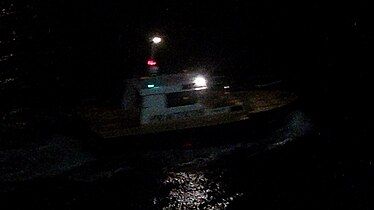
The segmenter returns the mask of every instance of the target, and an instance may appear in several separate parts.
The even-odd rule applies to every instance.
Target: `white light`
[[[158,44],[163,40],[159,37],[154,37],[153,36],[152,41],[154,44]]]
[[[224,89],[229,89],[231,87],[229,86],[224,86]]]
[[[207,86],[207,82],[205,78],[201,76],[197,76],[194,80],[193,82],[196,87],[205,87]]]

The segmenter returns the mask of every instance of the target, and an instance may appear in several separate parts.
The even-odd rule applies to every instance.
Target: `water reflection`
[[[232,195],[227,195],[224,188],[219,180],[220,177],[216,177],[215,179],[208,178],[204,172],[196,172],[170,172],[167,177],[164,181],[165,186],[171,188],[166,199],[167,204],[162,209],[224,209],[237,197],[242,195],[238,193]]]

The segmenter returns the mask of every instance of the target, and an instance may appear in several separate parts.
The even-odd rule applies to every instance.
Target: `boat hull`
[[[198,128],[225,127],[228,125],[239,125],[244,122],[257,121],[261,118],[273,113],[279,111],[292,104],[297,100],[297,96],[291,93],[280,91],[245,91],[247,92],[233,93],[237,99],[241,97],[243,109],[230,111],[232,112],[210,115],[206,115],[180,120],[174,120],[166,122],[142,125],[135,123],[129,125],[129,119],[133,119],[136,118],[136,114],[130,114],[123,110],[112,108],[96,108],[92,109],[86,108],[82,109],[79,113],[87,124],[90,130],[95,133],[98,137],[106,139],[113,138],[144,136],[151,136],[154,134],[177,131],[185,131]]]

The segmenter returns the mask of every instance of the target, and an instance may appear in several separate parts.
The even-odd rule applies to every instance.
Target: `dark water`
[[[98,155],[87,149],[77,148],[72,152],[61,152],[66,157],[60,162],[53,163],[57,169],[54,175],[42,176],[35,175],[33,171],[27,176],[34,175],[35,179],[18,182],[9,177],[10,182],[4,185],[9,191],[22,192],[22,198],[28,200],[33,206],[46,207],[62,207],[67,208],[89,206],[98,206],[123,207],[139,209],[149,208],[178,209],[182,208],[219,209],[233,208],[243,204],[250,206],[259,205],[261,200],[270,205],[286,205],[290,202],[291,206],[305,204],[294,198],[293,192],[288,187],[296,187],[294,181],[306,181],[293,178],[298,178],[297,165],[301,157],[296,155],[303,152],[303,146],[294,152],[294,145],[307,145],[311,142],[310,136],[316,137],[316,132],[310,119],[301,110],[291,110],[281,119],[277,119],[276,123],[265,125],[269,127],[257,131],[243,130],[239,133],[233,133],[232,138],[218,143],[214,141],[213,129],[210,135],[200,136],[196,133],[183,136],[175,136],[177,143],[171,146],[156,146],[145,148],[138,147],[130,148],[124,147],[114,154],[109,150],[102,154]],[[27,174],[17,174],[20,179]],[[68,151],[72,150],[71,145],[67,145]],[[300,163],[304,168],[306,163]]]
[[[58,161],[52,161],[39,167],[35,164],[27,173],[27,165],[36,157],[30,152],[30,162],[24,165],[18,164],[24,172],[14,170],[12,175],[5,177],[8,181],[3,181],[1,187],[6,193],[6,204],[15,207],[62,208],[66,209],[91,207],[137,209],[242,209],[246,208],[267,209],[302,209],[306,207],[321,209],[370,209],[371,202],[370,193],[373,189],[369,184],[374,172],[374,168],[370,153],[362,144],[347,141],[348,136],[338,136],[322,128],[302,110],[295,108],[286,112],[283,116],[258,127],[253,131],[249,125],[239,133],[232,133],[232,138],[227,138],[223,141],[212,135],[193,133],[175,136],[176,143],[169,145],[139,145],[131,147],[121,146],[98,153],[86,147],[77,146],[66,136],[54,136],[54,146],[46,149],[51,156],[59,156]],[[355,134],[357,141],[361,141],[363,135]]]

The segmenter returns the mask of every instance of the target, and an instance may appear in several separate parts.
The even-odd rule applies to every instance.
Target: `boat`
[[[89,105],[81,107],[78,113],[92,131],[101,138],[112,138],[160,133],[178,130],[215,126],[251,120],[254,115],[278,109],[293,103],[298,97],[294,94],[286,91],[266,89],[238,90],[232,88],[232,84],[221,77],[215,76],[211,76],[196,72],[189,73],[183,72],[184,73],[144,77],[132,79],[126,81],[126,90],[124,94],[121,106],[114,107]]]

